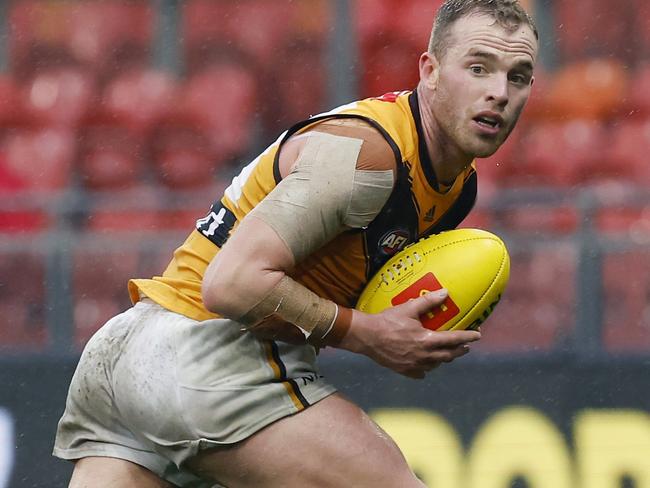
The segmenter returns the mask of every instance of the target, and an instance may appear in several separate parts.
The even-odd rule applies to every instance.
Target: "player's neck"
[[[430,108],[431,106],[431,92],[418,86],[418,101],[424,138],[429,155],[434,171],[439,182],[445,185],[451,185],[462,172],[471,164],[473,157],[460,150],[457,145],[453,144],[437,123]]]

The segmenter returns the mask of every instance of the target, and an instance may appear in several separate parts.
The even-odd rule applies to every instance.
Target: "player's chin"
[[[473,154],[475,158],[486,158],[492,156],[499,148],[503,142],[500,138],[498,139],[494,138],[486,139],[480,139],[471,145],[472,147],[469,153]]]

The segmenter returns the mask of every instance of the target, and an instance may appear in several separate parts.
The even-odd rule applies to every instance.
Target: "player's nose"
[[[498,73],[490,78],[486,91],[486,100],[503,108],[507,104],[509,99],[508,84],[508,79],[507,74]]]

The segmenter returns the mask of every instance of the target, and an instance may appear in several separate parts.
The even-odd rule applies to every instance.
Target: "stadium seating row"
[[[291,63],[279,63],[278,72],[265,78],[260,71],[235,57],[214,59],[200,70],[180,80],[166,72],[152,69],[145,65],[128,67],[103,84],[86,68],[69,64],[40,69],[25,81],[8,75],[0,79],[0,127],[31,125],[73,128],[90,124],[99,117],[113,118],[115,124],[125,125],[141,134],[162,118],[182,115],[216,132],[235,131],[240,133],[227,135],[226,149],[249,142],[252,123],[257,111],[268,132],[280,130],[287,125],[322,110],[326,105],[324,83],[326,73],[320,55],[313,56],[313,46],[307,43],[292,46]],[[632,116],[650,117],[650,64],[640,65],[632,74],[621,62],[609,59],[592,59],[567,65],[552,75],[539,70],[526,114],[526,120],[553,121],[572,119],[609,120]],[[371,60],[377,67],[366,71],[367,80],[361,91],[364,96],[377,96],[389,91],[413,88],[417,82],[417,71],[414,67],[418,51],[398,41],[383,48],[379,58]]]
[[[535,123],[525,122],[513,132],[510,138],[492,157],[479,161],[479,175],[486,184],[496,187],[535,186],[549,186],[568,188],[579,184],[586,185],[613,182],[644,186],[650,184],[650,167],[646,164],[645,154],[650,143],[650,118],[627,117],[608,124],[596,120],[578,119],[559,121],[542,121]]]
[[[226,178],[253,153],[249,149],[258,145],[263,138],[253,139],[255,117],[246,118],[240,108],[247,102],[250,114],[254,109],[245,89],[241,91],[239,110],[227,108],[233,100],[218,102],[216,93],[202,88],[188,90],[186,99],[193,109],[183,113],[176,110],[149,123],[142,113],[133,119],[113,113],[95,113],[77,130],[65,127],[30,125],[6,127],[0,131],[0,193],[23,191],[54,191],[80,187],[88,191],[121,190],[151,184],[176,190],[198,190],[215,185],[219,178]],[[589,185],[613,182],[644,186],[650,185],[650,168],[644,158],[650,143],[650,117],[627,117],[608,123],[587,119],[523,122],[494,156],[478,162],[479,175],[486,190],[527,186],[550,186],[568,188],[578,184]],[[191,82],[211,84],[211,74]],[[215,103],[223,110],[203,110]]]
[[[298,90],[303,98],[308,93],[313,104],[307,104],[305,113],[323,108],[323,76],[324,52],[334,19],[332,2],[317,0],[294,2],[290,0],[189,0],[180,4],[179,35],[171,37],[180,40],[187,74],[191,75],[212,64],[236,61],[264,82],[266,99],[279,90],[309,85],[310,90]],[[7,19],[10,28],[9,46],[12,71],[22,83],[48,67],[75,64],[84,68],[101,86],[122,71],[149,65],[161,14],[158,3],[150,1],[93,0],[81,1],[24,0],[12,2]],[[609,0],[586,0],[586,4],[568,0],[555,0],[551,3],[558,51],[564,64],[578,63],[554,79],[550,103],[543,104],[547,115],[582,117],[603,117],[615,112],[625,113],[639,101],[627,99],[623,93],[628,66],[640,66],[649,61],[650,43],[645,12],[648,8],[646,0],[622,0],[611,10]],[[433,13],[443,0],[353,0],[351,4],[353,22],[358,34],[361,82],[360,93],[367,96],[413,87],[417,81],[417,57],[427,44]],[[646,89],[635,90],[645,106],[649,106],[647,84]],[[609,60],[597,63],[582,63],[583,59]]]
[[[210,180],[210,175],[240,163],[253,147],[258,149],[275,136],[260,135],[258,109],[261,105],[276,113],[274,123],[299,120],[319,110],[323,102],[318,90],[299,90],[290,83],[279,84],[272,98],[263,99],[257,77],[242,65],[229,60],[220,61],[180,82],[166,73],[146,68],[134,68],[118,76],[97,94],[91,75],[82,69],[71,67],[52,68],[39,73],[29,82],[20,85],[12,78],[0,78],[0,189],[56,190],[70,186],[74,174],[89,189],[125,187],[140,182],[149,162],[162,183],[180,189],[201,185]],[[643,155],[650,136],[650,65],[644,66],[630,84],[625,81],[623,68],[615,62],[600,60],[568,66],[552,78],[540,76],[540,93],[533,96],[522,125],[489,164],[483,163],[483,173],[496,184],[508,186],[534,180],[535,184],[569,185],[604,179],[627,180],[644,184],[650,180]],[[310,71],[310,65],[301,65],[297,70]],[[589,89],[590,80],[602,80]],[[307,79],[296,71],[294,79]],[[297,92],[309,94],[304,98],[294,96]],[[316,70],[309,75],[321,78]]]
[[[152,49],[160,19],[159,3],[149,0],[87,0],[83,1],[13,0],[8,11],[10,54],[14,68],[21,73],[45,58],[32,51],[35,46],[40,48],[57,47],[97,71],[110,71],[116,63],[120,64]],[[273,62],[278,47],[295,38],[309,38],[322,42],[327,36],[334,17],[332,3],[326,0],[311,0],[296,2],[289,0],[188,0],[180,3],[178,35],[190,66],[195,66],[213,46],[228,44],[234,45],[256,62],[263,66]],[[614,56],[627,62],[647,58],[650,47],[648,4],[645,0],[620,0],[612,10],[610,0],[554,0],[543,4],[545,8],[551,7],[557,50],[564,62],[592,56],[607,57]],[[372,57],[374,47],[380,50],[398,39],[413,46],[416,53],[426,46],[434,13],[443,0],[351,0],[351,10],[364,58]],[[536,1],[523,1],[530,12],[536,13]]]
[[[575,251],[568,245],[552,245],[530,251],[512,252],[512,278],[506,293],[484,330],[484,337],[479,347],[483,352],[544,352],[564,345],[571,339],[576,318],[576,273],[577,259]],[[161,273],[169,260],[171,249],[153,249],[141,245],[139,253],[81,248],[72,255],[72,288],[75,344],[81,347],[103,322],[128,306],[126,283],[129,278],[154,276]],[[605,255],[603,266],[605,290],[603,308],[603,344],[610,352],[639,351],[650,347],[650,313],[648,297],[650,293],[650,260],[647,250],[630,253]],[[46,348],[48,340],[44,282],[45,266],[43,257],[32,254],[4,255],[0,258],[0,274],[13,277],[12,286],[0,286],[0,347]]]

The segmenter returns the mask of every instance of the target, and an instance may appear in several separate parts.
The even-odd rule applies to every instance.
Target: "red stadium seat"
[[[576,208],[569,206],[536,206],[528,204],[524,206],[495,212],[495,220],[508,231],[521,232],[532,234],[568,234],[574,232],[578,229],[579,221],[579,213]]]
[[[60,127],[75,127],[85,115],[90,107],[95,93],[94,79],[87,71],[73,67],[58,67],[39,72],[30,80],[26,84],[22,91],[22,107],[30,117],[42,124]]]
[[[137,271],[138,255],[137,248],[126,251],[112,251],[104,249],[81,249],[75,252],[73,256],[72,282],[73,290],[75,330],[75,341],[80,347],[88,340],[93,333],[111,317],[129,306],[127,287],[128,279],[134,277]]]
[[[541,185],[570,186],[590,176],[586,168],[591,168],[602,156],[606,139],[605,128],[598,122],[587,120],[573,120],[562,123],[558,122],[545,122],[535,125],[531,125],[521,139],[521,158],[518,163],[514,164],[512,173],[508,176],[507,185],[520,185],[537,186]]]
[[[420,53],[419,47],[405,40],[387,37],[381,33],[369,46],[363,62],[364,68],[361,79],[361,92],[363,97],[380,96],[385,93],[393,91],[406,90],[415,88],[419,79],[417,64]]]
[[[156,185],[143,184],[126,190],[117,191],[111,190],[103,192],[99,191],[90,193],[87,205],[87,212],[82,222],[83,230],[97,236],[123,235],[144,236],[154,233],[180,231],[185,234],[194,228],[196,220],[205,216],[211,203],[222,194],[227,182],[223,180],[212,180],[212,184],[188,188],[186,192],[180,191],[166,192]]]
[[[477,159],[476,165],[479,181],[479,191],[480,195],[485,195],[492,196],[499,187],[507,186],[508,179],[521,162],[521,138],[525,131],[525,126],[520,124],[511,134],[504,144],[490,157]]]
[[[50,191],[63,189],[69,184],[71,168],[75,150],[75,138],[73,132],[66,129],[46,128],[20,128],[10,131],[0,143],[0,150],[4,156],[0,160],[0,175],[4,175],[3,179],[16,190]]]
[[[333,3],[327,0],[308,0],[300,2],[293,2],[291,5],[291,27],[290,32],[292,38],[307,39],[315,40],[318,42],[325,42],[332,30],[334,23],[335,15]]]
[[[204,217],[206,213],[205,205],[201,206],[197,205],[194,209],[172,210],[166,211],[162,214],[164,218],[165,225],[167,230],[175,230],[187,232],[194,228],[197,220]],[[214,192],[212,196],[217,195],[220,193]]]
[[[149,141],[150,147],[149,151],[151,166],[157,179],[170,189],[179,190],[193,189],[195,191],[203,187],[209,188],[214,184],[215,178],[225,161],[224,155],[215,151],[210,136],[210,126],[203,120],[196,115],[179,113],[170,115],[161,120],[153,130]]]
[[[352,5],[352,12],[359,39],[364,53],[369,45],[374,43],[379,33],[384,33],[386,38],[395,37],[400,41],[404,41],[416,45],[419,53],[424,52],[427,48],[435,13],[443,2],[442,0],[353,0]]]
[[[42,311],[44,308],[43,304],[36,305],[30,300],[23,298],[17,298],[13,300],[8,300],[0,299],[0,350],[5,349],[42,349],[47,345],[48,337],[48,332],[44,320]]]
[[[73,286],[75,342],[81,348],[94,332],[113,316],[129,307],[130,301],[127,289],[128,280],[134,278],[148,278],[161,275],[171,258],[174,247],[178,242],[174,238],[174,244],[160,242],[160,238],[156,238],[155,245],[138,237],[125,243],[126,236],[120,241],[111,240],[101,233],[94,244],[86,244],[76,249],[73,255]]]
[[[225,2],[210,0],[189,0],[183,3],[183,10],[181,20],[181,31],[186,47],[189,48],[217,40],[224,40],[226,16],[227,7]]]
[[[40,195],[40,203],[22,193],[42,192],[61,189],[67,185],[69,172],[68,170],[69,160],[59,157],[49,159],[41,157],[32,159],[30,153],[39,148],[29,143],[36,138],[37,131],[22,129],[8,132],[0,142],[0,233],[18,233],[43,231],[56,222],[49,212],[54,208],[47,204],[48,199],[43,199],[44,195]],[[16,196],[23,196],[23,203],[18,202]],[[70,133],[69,142],[74,141]],[[52,147],[57,150],[56,142]],[[73,156],[71,148],[69,158]]]
[[[118,76],[105,88],[102,99],[102,104],[109,111],[121,118],[132,130],[143,133],[150,129],[152,124],[175,105],[178,94],[178,88],[175,79],[169,73],[148,69],[132,69]]]
[[[549,90],[549,86],[552,80],[552,76],[546,71],[540,63],[535,67],[534,76],[534,80],[529,99],[522,114],[519,125],[523,124],[534,123],[553,117],[547,99]]]
[[[271,66],[274,62],[274,57],[276,46],[284,44],[284,40],[290,35],[288,20],[293,10],[292,3],[288,0],[277,0],[270,2],[263,0],[246,0],[242,2],[236,2],[229,4],[230,8],[228,13],[229,21],[225,26],[226,38],[235,42],[235,44],[253,57],[260,66]]]
[[[619,115],[626,105],[628,76],[626,67],[622,62],[612,59],[593,59],[567,65],[557,72],[550,84],[547,99],[549,110],[556,118],[607,119]]]
[[[68,30],[68,26],[65,9],[60,8],[61,4],[39,0],[11,1],[9,8],[7,22],[9,29],[8,43],[12,72],[23,74],[32,74],[37,69],[41,59],[48,57],[44,51],[39,55],[38,51],[46,50],[50,52],[66,52],[65,40]],[[67,53],[71,57],[72,53]]]
[[[614,9],[610,0],[582,0],[578,2],[571,0],[555,0],[552,5],[555,20],[559,51],[563,61],[571,61],[591,56],[611,56],[625,59],[629,52],[629,47],[633,41],[631,35],[634,30],[629,28],[635,16],[634,0],[620,0]]]
[[[613,206],[600,209],[596,215],[596,226],[599,232],[613,235],[624,236],[628,239],[639,243],[644,244],[650,240],[650,207],[639,207]]]
[[[72,23],[70,37],[68,41],[72,50],[80,60],[100,70],[113,69],[110,65],[119,60],[123,66],[125,60],[115,56],[127,54],[129,50],[138,46],[146,53],[153,38],[155,23],[155,13],[152,2],[140,1],[127,2],[115,0],[109,1],[76,2],[71,12]]]
[[[415,87],[419,78],[417,67],[417,60],[424,47],[412,38],[410,33],[415,32],[413,29],[399,30],[396,25],[403,21],[398,19],[401,7],[392,0],[355,0],[352,5],[354,19],[359,39],[362,70],[360,80],[360,90],[362,97],[375,97],[391,91],[410,89]],[[401,2],[402,6],[406,5],[408,10],[408,2]],[[414,36],[419,37],[420,31]]]
[[[601,164],[593,170],[602,179],[609,179],[644,186],[650,184],[650,167],[647,161],[647,152],[650,145],[650,118],[645,120],[638,119],[623,120],[610,128],[609,132],[613,132],[608,139],[606,148],[600,160]]]
[[[73,340],[77,348],[81,349],[97,330],[111,318],[127,308],[129,304],[121,300],[100,298],[80,297],[75,301],[73,311],[73,319],[75,326]]]
[[[72,57],[95,72],[114,69],[116,60],[123,64],[125,59],[115,59],[124,54],[124,46],[139,47],[142,52],[147,50],[153,38],[155,14],[152,3],[147,1],[96,0],[68,2],[53,2],[46,0],[27,0],[12,3],[9,11],[10,39],[10,50],[13,67],[17,67],[30,58],[29,53],[34,45],[45,44],[57,46],[70,53]]]
[[[650,53],[650,4],[644,0],[633,0],[634,26],[635,39],[633,52],[637,56],[636,60],[647,64]]]
[[[444,0],[393,0],[390,14],[388,18],[390,27],[393,33],[400,35],[402,39],[406,40],[416,46],[419,53],[426,52],[428,45],[435,14],[438,9],[442,4]]]
[[[647,298],[650,294],[650,254],[644,250],[615,254],[610,254],[605,257],[603,265],[604,303],[604,316],[603,341],[606,349],[611,352],[625,353],[634,352],[647,352],[650,348],[650,303]]]
[[[289,0],[275,0],[271,2],[264,0],[252,0],[216,2],[211,0],[192,0],[184,3],[183,12],[183,21],[182,30],[188,51],[199,49],[201,45],[230,43],[238,50],[242,51],[254,59],[257,65],[270,69],[276,60],[276,46],[280,46],[297,33],[308,32],[311,37],[327,31],[322,26],[328,24],[327,3],[317,1],[303,2],[309,4],[301,6]]]
[[[5,286],[0,286],[0,348],[42,348],[46,346],[48,335],[45,317],[45,265],[43,256],[29,253],[11,253],[3,253],[0,257],[0,275],[10,280],[5,282]]]
[[[297,2],[286,0],[269,2],[265,0],[246,0],[238,2],[217,2],[202,0],[192,0],[184,4],[184,17],[183,26],[188,70],[191,80],[204,76],[207,71],[230,70],[248,74],[256,83],[251,93],[265,99],[261,112],[264,131],[274,134],[291,124],[325,109],[326,77],[324,58],[326,38],[330,31],[331,15],[331,3],[320,0]],[[222,136],[241,140],[244,134],[227,136],[227,131],[221,130]],[[224,89],[230,91],[238,82],[230,82],[230,88],[223,83]],[[251,83],[245,81],[238,84],[243,88]],[[230,129],[236,132],[238,124],[231,124]],[[225,153],[226,160],[232,157]],[[245,111],[247,107],[239,109]]]
[[[158,189],[154,186],[146,184],[138,184],[125,189],[104,189],[107,191],[96,191],[89,194],[89,200],[87,204],[87,214],[83,221],[84,230],[98,233],[107,233],[124,232],[137,233],[166,230],[165,221],[160,218],[160,209],[165,202]]]
[[[44,212],[33,210],[16,210],[14,211],[0,210],[0,233],[8,234],[11,233],[20,233],[39,232],[48,228],[53,219]]]
[[[260,95],[272,106],[268,109],[271,121],[267,121],[267,128],[271,133],[276,134],[299,121],[303,120],[312,115],[323,112],[326,108],[327,77],[324,64],[325,52],[325,46],[317,42],[301,41],[287,43],[282,51],[281,59],[275,67],[275,73],[276,83]],[[269,93],[272,89],[276,93]]]
[[[143,165],[143,143],[140,136],[123,123],[117,115],[106,112],[99,112],[88,118],[85,123],[80,135],[79,154],[77,169],[81,182],[85,187],[92,190],[113,189],[124,189],[139,184],[142,175]]]
[[[511,250],[511,278],[501,301],[482,329],[483,335],[479,348],[484,351],[513,352],[547,351],[559,344],[571,334],[575,319],[575,299],[576,251],[570,247],[562,245],[555,245],[551,248],[521,251]]]
[[[165,149],[158,153],[154,162],[157,171],[157,175],[165,185],[177,190],[181,190],[198,187],[206,186],[211,186],[216,176],[216,169],[213,161],[210,157],[210,153],[199,147],[192,147],[188,146]]]
[[[167,224],[160,219],[160,211],[156,210],[113,209],[94,209],[90,215],[86,218],[86,228],[93,231],[110,233],[119,232],[142,232],[162,230],[166,230]]]
[[[351,4],[353,19],[357,34],[361,47],[364,52],[367,47],[376,37],[378,33],[389,31],[390,17],[393,12],[392,5],[392,0],[354,0]]]
[[[7,75],[8,76],[0,76],[0,128],[2,128],[15,125],[16,119],[20,117],[20,108],[18,103],[19,93],[20,93],[16,82],[14,79]]]
[[[484,208],[474,208],[468,216],[463,221],[457,228],[467,228],[490,229],[493,225],[493,215],[488,209]]]
[[[650,118],[650,61],[638,67],[630,81],[630,91],[629,89],[630,98],[628,106],[629,111],[639,115],[645,118]],[[648,50],[650,53],[650,41],[648,44]]]
[[[18,233],[39,232],[45,230],[53,225],[54,219],[44,211],[27,209],[29,210],[16,210],[14,211],[0,210],[0,233]]]
[[[219,65],[214,65],[187,80],[182,98],[182,108],[186,113],[200,121],[207,130],[212,149],[219,160],[226,161],[239,156],[249,148],[251,141],[256,105],[257,82],[253,73],[236,64],[227,63]]]

